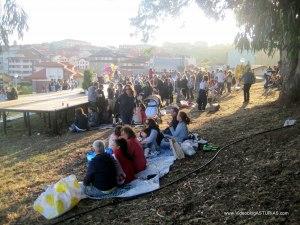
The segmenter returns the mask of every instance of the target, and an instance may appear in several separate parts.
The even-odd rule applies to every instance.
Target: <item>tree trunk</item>
[[[298,54],[294,54],[293,58],[288,57],[288,51],[283,49],[280,53],[281,64],[280,67],[280,71],[283,78],[283,84],[281,93],[280,98],[283,102],[283,103],[288,105],[293,103],[300,102],[300,50],[298,50]]]

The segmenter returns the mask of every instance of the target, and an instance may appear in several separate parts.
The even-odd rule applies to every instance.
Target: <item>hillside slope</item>
[[[296,224],[299,219],[299,173],[300,126],[295,127],[249,138],[226,149],[219,154],[215,161],[196,174],[163,190],[138,199],[122,203],[116,206],[103,208],[65,222],[75,224],[222,224]],[[220,111],[214,114],[204,113],[200,114],[196,109],[190,112],[194,122],[189,127],[211,142],[219,146],[223,146],[232,141],[258,132],[277,127],[282,126],[288,116],[300,118],[299,106],[286,109],[276,103],[278,93],[274,91],[265,96],[260,83],[253,87],[250,105],[242,105],[242,92],[223,97]],[[215,153],[198,152],[195,156],[176,162],[167,176],[162,179],[162,184],[168,183],[207,162]],[[68,216],[106,203],[105,201],[99,202],[86,200]]]
[[[222,98],[220,111],[210,114],[206,112],[200,113],[195,109],[188,113],[193,117],[189,128],[215,145],[223,146],[232,141],[262,131],[282,126],[286,118],[291,117],[298,119],[298,125],[295,127],[249,138],[222,151],[213,162],[198,173],[161,191],[130,201],[124,202],[113,207],[105,207],[73,219],[64,221],[60,224],[224,224],[296,224],[299,220],[299,190],[300,106],[285,108],[277,103],[278,92],[273,91],[265,95],[261,84],[257,84],[252,87],[250,104],[246,106],[242,104],[243,99],[242,92],[235,92]],[[94,140],[107,138],[111,131],[94,131],[78,134],[72,134],[68,133],[61,136],[55,137],[42,133],[34,133],[32,137],[24,135],[23,119],[10,124],[15,132],[10,132],[8,136],[0,136],[0,204],[0,224],[49,224],[104,204],[111,200],[101,201],[83,200],[73,209],[61,217],[54,220],[48,221],[34,211],[32,207],[34,201],[47,185],[56,182],[62,177],[74,174],[82,181],[86,169],[85,154]],[[192,157],[175,162],[170,171],[161,181],[162,185],[169,183],[202,165],[213,157],[214,152],[205,152],[201,151]],[[285,215],[270,215],[242,216],[243,213],[277,214],[277,212]],[[40,123],[40,118],[36,117],[33,121],[32,125]],[[165,117],[161,127],[165,126],[169,118]],[[41,126],[37,124],[35,129]]]

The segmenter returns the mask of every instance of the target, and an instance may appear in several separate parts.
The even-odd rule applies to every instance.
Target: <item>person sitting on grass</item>
[[[111,156],[105,152],[105,145],[103,141],[97,140],[92,145],[96,153],[96,155],[89,164],[86,175],[83,182],[84,186],[84,191],[86,195],[93,197],[98,197],[103,195],[108,194],[115,190],[117,186],[117,163],[115,159]]]
[[[117,125],[115,128],[113,133],[109,136],[108,147],[113,148],[114,148],[115,144],[115,142],[121,135],[121,131],[122,127],[121,125]]]
[[[162,139],[160,136],[161,135],[159,127],[155,120],[151,118],[150,118],[146,120],[146,128],[142,134],[143,138],[144,138],[141,142],[141,143],[144,147],[144,153],[145,157],[148,157],[149,153],[150,155],[154,155],[157,154],[159,149],[159,145]]]
[[[171,135],[169,135],[165,134],[164,136],[168,138],[173,138],[178,142],[180,143],[187,139],[188,139],[189,133],[188,127],[186,126],[190,123],[190,119],[185,112],[181,111],[178,114],[177,119],[179,123],[178,124],[176,128],[170,127]],[[170,143],[164,139],[165,140],[162,140],[161,146],[162,148],[166,148],[170,147]]]
[[[124,184],[131,182],[135,177],[135,170],[133,162],[133,158],[129,153],[127,142],[124,138],[120,138],[115,140],[115,146],[113,151],[114,153],[115,158],[117,159],[125,174],[125,180]]]
[[[132,157],[135,171],[135,173],[137,173],[144,170],[146,167],[146,160],[145,158],[143,149],[141,145],[137,139],[135,134],[131,127],[130,126],[126,126],[121,129],[121,136],[126,139],[128,146],[129,153]]]
[[[173,129],[177,129],[176,128],[178,124],[177,117],[179,110],[177,107],[173,107],[171,110],[172,121],[171,122],[167,122],[167,123],[169,126],[169,127],[165,129],[163,133],[166,134],[172,135],[170,134],[172,134],[170,130],[170,127],[173,127]]]
[[[97,127],[99,124],[98,115],[97,110],[93,107],[89,107],[88,110],[88,119],[89,127]]]
[[[89,129],[88,118],[86,114],[84,112],[82,108],[77,108],[75,111],[75,122],[70,126],[69,130],[73,132],[83,132],[88,130]]]

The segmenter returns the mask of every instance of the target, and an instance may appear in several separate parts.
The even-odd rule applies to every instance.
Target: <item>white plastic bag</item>
[[[193,145],[195,144],[191,141],[188,140],[184,141],[182,144],[181,142],[181,147],[185,155],[191,156],[195,154],[197,152],[194,149]]]
[[[81,187],[75,175],[71,175],[64,178],[59,181],[55,184],[48,187],[45,192],[44,192],[35,200],[33,209],[43,215],[47,219],[52,219],[61,215],[75,206],[84,197],[81,193]]]

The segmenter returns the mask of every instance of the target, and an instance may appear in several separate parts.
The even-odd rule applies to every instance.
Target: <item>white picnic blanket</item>
[[[127,197],[131,197],[150,192],[157,190],[160,186],[159,179],[170,171],[170,166],[174,163],[175,159],[170,149],[166,150],[163,150],[163,152],[156,156],[147,160],[147,168],[136,175],[136,179],[120,188],[114,191],[110,194],[105,195],[98,197],[94,197],[86,196],[87,198],[98,199],[104,199],[118,197],[122,198]],[[150,176],[151,174],[151,179],[146,179]]]

